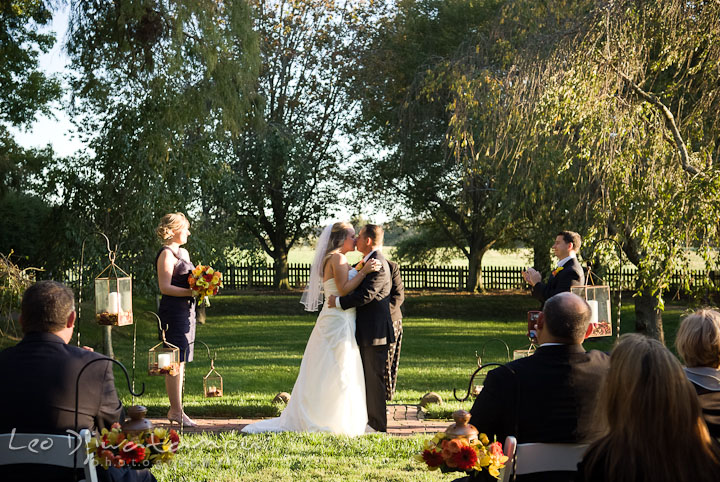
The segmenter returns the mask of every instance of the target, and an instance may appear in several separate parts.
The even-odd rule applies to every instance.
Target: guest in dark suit
[[[390,309],[390,295],[392,284],[390,268],[381,251],[384,234],[382,227],[368,223],[361,230],[356,242],[356,248],[363,254],[365,263],[369,259],[377,259],[382,265],[379,271],[369,273],[357,289],[345,296],[337,298],[331,295],[328,300],[328,306],[343,309],[356,307],[356,339],[359,347],[363,365],[366,389],[366,398],[368,413],[368,423],[375,431],[387,432],[386,395],[384,376],[389,344],[394,342],[395,338]]]
[[[591,316],[591,309],[583,299],[571,293],[561,293],[547,300],[537,323],[537,334],[540,345],[532,356],[511,362],[488,373],[484,385],[471,410],[471,423],[481,432],[503,443],[507,435],[514,435],[520,443],[538,442],[553,443],[581,441],[592,417],[595,399],[608,367],[608,355],[598,351],[585,352],[582,344]],[[572,480],[574,473],[544,473],[518,477],[519,481],[555,481]]]
[[[556,237],[553,247],[554,254],[559,260],[557,266],[551,273],[546,283],[542,283],[542,276],[535,268],[530,268],[522,273],[524,279],[532,288],[532,296],[536,298],[542,303],[556,294],[569,291],[571,287],[584,285],[585,279],[583,270],[577,259],[577,255],[581,245],[581,238],[578,233],[570,231],[561,231]]]
[[[403,332],[402,325],[402,317],[403,319],[402,307],[405,298],[404,287],[400,273],[400,269],[398,264],[392,261],[388,260],[391,272],[392,286],[390,296],[390,309],[395,337],[395,342],[389,344],[388,349],[388,355],[384,379],[386,387],[386,400],[391,401],[395,394],[396,385]]]
[[[678,352],[687,365],[684,369],[688,378],[692,383],[698,395],[704,418],[712,437],[720,440],[720,313],[710,309],[702,309],[686,317],[682,322],[676,336],[676,347]]]
[[[686,378],[678,360],[660,341],[637,334],[627,334],[622,336],[612,352],[609,371],[600,393],[595,423],[599,438],[590,445],[578,467],[577,482],[651,482],[662,481],[685,482],[714,482],[720,480],[720,451],[716,442],[712,439],[702,418],[701,409],[695,392]]]
[[[0,352],[0,384],[9,392],[0,398],[0,433],[10,433],[14,429],[19,433],[67,434],[71,430],[111,428],[112,423],[123,420],[123,410],[115,389],[111,362],[95,362],[84,370],[79,381],[78,425],[75,427],[75,401],[76,381],[83,367],[90,361],[104,357],[90,350],[69,345],[76,319],[73,293],[68,287],[53,281],[41,281],[27,289],[23,296],[20,323],[24,336],[17,345]],[[23,480],[71,480],[74,471],[51,466],[0,466],[0,481],[15,480],[15,475]],[[134,471],[111,468],[108,472],[99,468],[98,477],[102,480],[154,480],[149,471]]]

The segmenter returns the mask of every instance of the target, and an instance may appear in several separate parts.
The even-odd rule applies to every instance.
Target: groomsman
[[[401,278],[399,265],[393,261],[387,260],[390,267],[392,282],[392,286],[390,294],[390,310],[396,342],[389,344],[385,376],[386,392],[386,397],[387,401],[391,401],[395,395],[395,391],[398,371],[402,337],[403,334],[402,323],[403,314],[401,309],[405,299],[404,290],[404,286]]]
[[[532,288],[532,296],[536,298],[542,303],[556,294],[570,291],[571,286],[580,286],[585,284],[585,278],[583,270],[577,259],[577,255],[581,245],[581,238],[578,233],[571,231],[561,231],[557,235],[552,248],[559,261],[557,265],[550,275],[547,282],[543,283],[541,274],[532,267],[522,273],[524,279]]]
[[[390,268],[381,250],[383,244],[384,232],[381,226],[368,224],[361,229],[356,242],[356,248],[364,255],[363,262],[374,258],[381,262],[381,270],[368,274],[357,289],[347,295],[338,298],[332,295],[328,298],[328,306],[343,309],[356,307],[356,339],[359,346],[364,372],[369,426],[379,432],[387,432],[386,391],[384,376],[388,353],[388,345],[396,341],[390,311],[390,294],[392,287]]]

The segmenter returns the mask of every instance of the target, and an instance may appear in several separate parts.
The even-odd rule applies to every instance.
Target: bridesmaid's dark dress
[[[196,327],[195,310],[195,297],[177,297],[163,294],[160,301],[158,314],[165,331],[166,340],[180,349],[180,360],[189,362],[193,360]],[[176,259],[171,280],[171,285],[183,288],[189,289],[188,276],[194,267],[191,263],[179,257],[179,253],[173,252],[171,248],[165,246],[158,253],[155,259],[155,267],[162,251],[167,249]]]

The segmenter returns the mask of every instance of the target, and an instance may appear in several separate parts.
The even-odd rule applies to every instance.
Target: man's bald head
[[[545,302],[543,310],[543,315],[545,327],[553,338],[564,343],[575,344],[582,344],[589,325],[591,317],[591,308],[585,300],[574,294],[569,292],[562,292],[550,298]]]

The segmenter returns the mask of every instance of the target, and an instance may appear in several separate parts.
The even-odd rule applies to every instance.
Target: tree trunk
[[[276,252],[276,256],[274,259],[274,285],[275,289],[284,290],[290,290],[289,279],[289,274],[287,253],[277,248]]]
[[[112,343],[112,326],[103,326],[103,353],[107,356],[114,359],[114,353]]]
[[[662,312],[658,306],[658,298],[650,293],[646,290],[639,296],[635,297],[635,314],[636,318],[635,327],[636,332],[641,333],[649,337],[657,339],[665,344],[662,317]]]
[[[551,257],[547,238],[535,239],[533,243],[533,267],[543,275],[545,279],[551,270]]]
[[[484,287],[482,277],[482,268],[481,261],[487,249],[476,248],[471,246],[468,259],[469,263],[469,268],[468,277],[466,285],[466,291],[471,292],[484,291]]]

